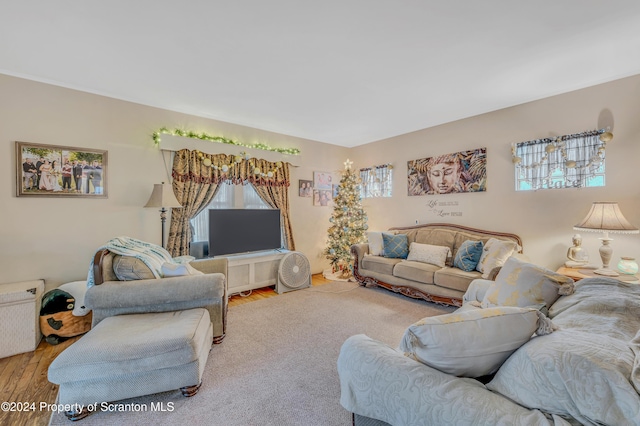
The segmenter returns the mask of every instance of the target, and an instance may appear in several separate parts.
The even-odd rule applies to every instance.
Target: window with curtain
[[[271,208],[259,196],[252,185],[248,184],[242,185],[236,185],[224,183],[220,185],[219,189],[215,196],[208,206],[191,220],[191,224],[193,228],[193,237],[192,241],[208,241],[208,209],[231,209],[235,208],[256,209],[267,209]],[[238,206],[235,200],[239,198],[243,201]],[[236,192],[242,192],[242,197],[237,197]]]
[[[270,209],[271,207],[266,203],[262,199],[251,184],[247,184],[242,186],[242,190],[243,206],[244,209]]]
[[[384,197],[392,197],[392,171],[393,167],[389,164],[384,164],[367,168],[359,169],[361,182],[360,188],[361,194],[361,198]]]
[[[605,150],[606,142],[611,139],[612,135],[604,129],[552,138],[541,139],[518,143],[513,145],[512,150],[513,161],[515,166],[515,182],[517,191],[564,188],[576,188],[605,186]]]

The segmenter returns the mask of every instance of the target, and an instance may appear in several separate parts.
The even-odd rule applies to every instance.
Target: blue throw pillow
[[[382,233],[383,243],[383,256],[389,258],[399,258],[406,259],[409,251],[408,244],[408,240],[406,234],[397,234],[395,235],[386,233]]]
[[[460,247],[457,252],[453,263],[454,267],[458,268],[464,271],[469,272],[475,270],[481,256],[483,249],[483,243],[480,241],[476,241],[466,240]]]

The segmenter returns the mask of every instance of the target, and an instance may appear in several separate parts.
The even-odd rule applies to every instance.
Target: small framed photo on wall
[[[313,182],[310,180],[299,180],[299,196],[302,197],[306,197],[311,198],[313,195]]]
[[[72,197],[107,198],[107,178],[108,174],[107,151],[92,149],[21,142],[16,142],[16,196],[53,197]]]
[[[333,206],[332,190],[319,190],[313,189],[313,206]]]
[[[332,190],[332,177],[331,173],[325,172],[314,172],[314,179],[313,186],[314,190]]]

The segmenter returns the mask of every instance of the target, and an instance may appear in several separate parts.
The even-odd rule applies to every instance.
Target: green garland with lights
[[[202,140],[238,146],[257,149],[291,155],[300,155],[300,150],[296,148],[275,148],[263,143],[246,144],[220,136],[215,136],[202,132],[187,131],[177,128],[173,130],[164,127],[152,133],[152,137],[155,144],[159,146],[161,139],[161,135],[166,134],[185,137]]]

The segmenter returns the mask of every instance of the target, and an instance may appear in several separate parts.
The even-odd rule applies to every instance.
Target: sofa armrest
[[[136,313],[157,312],[163,312],[205,307],[215,304],[219,304],[226,299],[226,279],[222,273],[198,275],[131,281],[110,281],[88,288],[85,297],[85,304],[88,308],[93,310],[93,327],[107,316]]]
[[[361,262],[365,255],[369,253],[369,244],[367,243],[361,243],[359,244],[355,244],[351,246],[351,253],[356,257],[355,261],[358,262],[358,269],[362,268],[362,266]]]
[[[502,396],[489,390],[477,380],[451,376],[414,360],[380,342],[363,335],[355,335],[346,340],[341,349],[337,363],[341,389],[341,406],[356,414],[383,421],[396,426],[445,424],[474,425],[481,419],[484,424],[535,425],[570,425],[560,417],[548,418],[540,410],[530,410],[514,403]]]
[[[189,263],[196,269],[206,274],[216,273],[220,273],[228,277],[228,258],[209,258],[205,259],[194,260]]]

